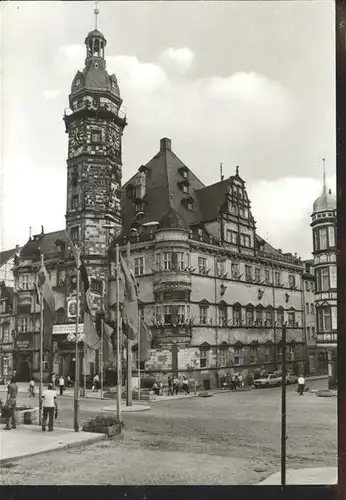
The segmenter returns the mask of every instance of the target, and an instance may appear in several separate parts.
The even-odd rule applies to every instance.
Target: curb
[[[90,437],[82,441],[75,442],[61,445],[57,445],[56,447],[45,450],[40,451],[31,453],[26,453],[22,455],[0,459],[0,466],[7,463],[17,461],[34,456],[38,455],[51,453],[51,452],[75,448],[81,445],[86,445],[91,444],[109,439],[107,435],[103,434],[98,434],[94,437]],[[84,431],[79,431],[82,432]]]

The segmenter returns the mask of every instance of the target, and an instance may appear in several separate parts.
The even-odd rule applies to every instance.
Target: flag
[[[138,335],[133,345],[135,348],[135,346],[139,347],[140,351],[139,356],[140,354],[140,361],[142,362],[146,361],[149,357],[149,351],[151,348],[152,339],[152,335],[150,330],[142,318],[140,318],[140,323],[139,342],[139,346],[138,345]]]
[[[43,326],[44,330],[43,335],[43,339],[44,347],[50,348],[51,344],[53,328],[55,316],[55,300],[54,295],[50,281],[49,275],[43,263],[37,275],[37,281],[35,287],[38,301],[43,300],[42,304],[39,302],[43,308]]]
[[[81,279],[83,284],[84,294],[84,304],[86,312],[90,312],[92,308],[90,285],[86,267],[84,264],[76,247],[73,243],[67,231],[65,233],[75,259],[77,271],[79,270]]]
[[[103,321],[103,360],[106,361],[110,359],[113,359],[114,356],[112,342],[111,338],[113,333],[113,328],[111,327],[102,320],[100,321]]]
[[[138,292],[136,282],[133,273],[129,268],[127,263],[124,259],[120,253],[120,259],[121,269],[123,273],[124,277],[124,301],[122,313],[123,317],[124,334],[126,335],[129,340],[133,340],[137,336],[138,324],[137,326],[138,310]]]
[[[90,312],[85,311],[84,316],[84,321],[83,332],[85,336],[84,341],[86,345],[89,349],[95,350],[100,348],[100,339],[96,332],[95,324],[94,323],[91,316]]]

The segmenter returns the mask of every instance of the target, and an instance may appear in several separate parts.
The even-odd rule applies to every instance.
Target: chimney
[[[167,138],[162,138],[160,141],[160,151],[164,151],[171,150],[171,140]]]

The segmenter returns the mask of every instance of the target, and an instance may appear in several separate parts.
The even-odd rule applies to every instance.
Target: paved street
[[[217,394],[210,398],[194,398],[154,403],[148,412],[124,413],[125,429],[123,441],[109,441],[69,450],[53,452],[49,454],[28,458],[2,470],[2,484],[218,484],[256,484],[280,469],[280,389],[275,388],[233,393]],[[295,391],[296,387],[289,387],[287,395],[287,464],[288,468],[336,466],[337,456],[337,398],[319,398],[307,392],[302,398]],[[73,422],[73,398],[59,397],[60,414],[58,425],[62,427],[71,427]],[[81,422],[99,412],[99,407],[114,406],[114,401],[81,400]],[[326,387],[326,380],[308,383],[312,389]],[[27,395],[21,394],[20,401],[28,400]]]

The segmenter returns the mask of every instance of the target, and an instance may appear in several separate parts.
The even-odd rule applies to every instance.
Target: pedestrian
[[[35,382],[32,377],[29,383],[29,393],[30,397],[35,397]]]
[[[57,402],[56,397],[56,392],[54,389],[53,384],[49,383],[48,385],[48,389],[44,391],[42,396],[43,402],[43,412],[42,427],[42,431],[46,431],[47,416],[48,418],[48,430],[53,432],[54,422],[54,417],[57,418],[58,412]]]
[[[70,388],[71,388],[73,384],[72,383],[71,377],[68,375],[67,378],[67,387]]]
[[[64,391],[65,386],[65,382],[63,377],[62,374],[59,380],[59,386],[60,392],[60,396],[62,396]]]
[[[303,395],[304,394],[305,384],[305,379],[302,373],[298,379],[298,391],[299,395]]]
[[[187,377],[184,375],[183,377],[182,384],[185,394],[189,394],[189,385]]]
[[[152,387],[152,391],[153,390],[155,395],[159,395],[159,387],[157,383],[156,382],[155,380]]]
[[[232,374],[231,379],[231,388],[234,393],[236,391],[237,383],[237,379],[235,374]]]
[[[172,384],[172,380],[170,376],[168,376],[168,396],[169,396],[173,395]]]
[[[243,378],[242,374],[239,374],[238,379],[239,387],[242,388],[243,386]]]
[[[53,387],[55,384],[56,386],[56,376],[53,372],[51,380],[52,382]]]
[[[55,377],[55,382],[54,380],[53,387],[55,384],[55,387],[58,387],[59,385],[59,378],[58,373]]]
[[[15,377],[12,377],[7,389],[7,397],[5,405],[8,410],[6,417],[6,424],[5,429],[8,430],[12,429],[16,429],[15,408],[16,410],[16,400],[18,392],[18,388]],[[10,425],[10,420],[11,422],[11,428]]]
[[[175,376],[174,375],[173,382],[173,394],[174,394],[178,395],[179,389],[179,381],[177,377]]]

